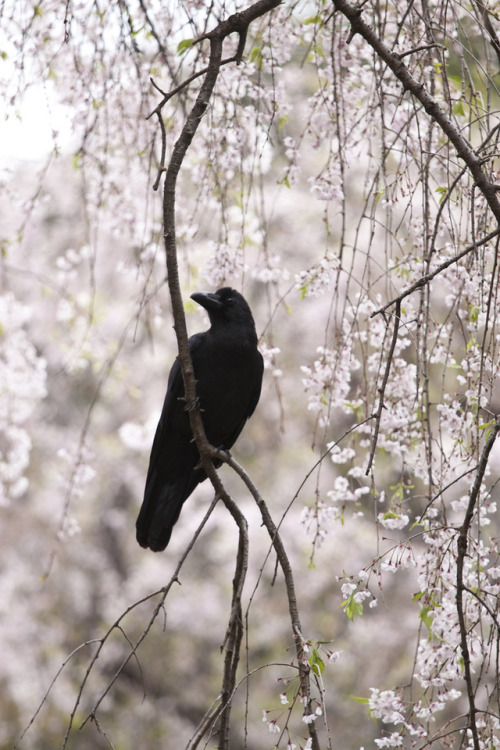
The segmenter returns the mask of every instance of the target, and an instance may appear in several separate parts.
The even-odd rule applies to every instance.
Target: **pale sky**
[[[33,85],[25,94],[21,105],[18,110],[18,117],[11,108],[9,118],[0,118],[0,164],[5,167],[11,166],[19,161],[34,161],[42,159],[47,156],[56,144],[61,151],[67,151],[71,149],[72,142],[71,123],[66,109],[52,100],[46,87]],[[53,128],[58,132],[54,139]]]

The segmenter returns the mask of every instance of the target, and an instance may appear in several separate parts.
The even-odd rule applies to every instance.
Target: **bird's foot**
[[[200,411],[204,411],[200,408],[200,400],[198,396],[196,396],[192,406],[185,406],[184,411],[189,412],[193,411],[196,409],[200,409]]]
[[[222,446],[217,447],[218,454],[224,454],[224,458],[221,456],[218,457],[225,462],[227,462],[231,459],[231,455],[230,451],[226,449]]]

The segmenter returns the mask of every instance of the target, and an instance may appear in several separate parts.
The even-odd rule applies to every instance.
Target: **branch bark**
[[[210,56],[196,100],[187,117],[180,135],[174,146],[165,177],[163,196],[163,221],[168,285],[170,294],[181,369],[184,386],[185,401],[195,442],[200,454],[200,462],[215,490],[233,515],[239,527],[240,535],[230,619],[225,642],[226,649],[220,710],[216,712],[215,718],[221,717],[219,745],[220,750],[229,750],[229,739],[231,700],[235,685],[243,630],[241,614],[241,594],[246,574],[248,557],[248,540],[246,520],[227,493],[213,465],[213,461],[216,451],[207,440],[200,411],[196,399],[196,384],[189,346],[179,276],[177,256],[175,215],[177,179],[185,156],[210,101],[222,64],[222,52],[224,39],[232,33],[239,33],[239,42],[234,61],[239,62],[242,56],[248,27],[253,20],[269,12],[280,4],[280,0],[259,0],[246,10],[232,15],[194,43],[199,43],[204,39],[210,40]],[[155,111],[161,119],[161,107],[169,100],[167,94]],[[164,161],[164,150],[162,146],[162,158]],[[163,162],[160,166],[160,175],[163,168]]]
[[[166,171],[163,196],[163,220],[168,284],[172,305],[173,316],[185,393],[186,405],[194,438],[200,453],[202,465],[217,491],[224,489],[216,479],[216,474],[211,461],[215,451],[206,439],[200,412],[196,405],[196,384],[189,349],[186,323],[180,286],[177,256],[175,218],[176,183],[185,156],[207,107],[215,87],[221,65],[223,40],[234,31],[244,37],[250,23],[260,16],[269,12],[280,4],[280,0],[260,0],[244,11],[234,14],[198,40],[210,39],[210,58],[202,84],[194,105],[187,118],[181,133],[173,149],[169,165]]]
[[[480,750],[480,743],[477,729],[476,718],[477,708],[475,702],[475,693],[473,684],[467,636],[467,626],[463,601],[463,593],[468,590],[463,580],[464,562],[468,552],[468,536],[477,506],[481,485],[487,466],[489,455],[500,430],[500,419],[497,418],[494,426],[484,446],[479,463],[474,483],[470,493],[468,505],[462,526],[459,530],[457,542],[456,604],[460,631],[460,644],[464,665],[464,677],[466,685],[469,705],[469,726],[472,736],[475,750]]]
[[[476,186],[481,190],[496,220],[500,225],[500,205],[495,184],[490,181],[482,168],[483,160],[477,154],[448,116],[439,106],[436,101],[429,93],[423,83],[415,79],[399,55],[391,51],[375,32],[362,18],[362,10],[346,0],[333,0],[335,8],[343,14],[349,21],[351,25],[350,39],[357,33],[361,35],[392,71],[406,90],[412,93],[420,102],[428,114],[441,128],[455,147],[457,154],[467,165],[475,181]]]
[[[481,246],[494,239],[500,234],[500,227],[473,244],[466,247],[459,253],[441,264],[431,272],[424,275],[399,295],[391,300],[381,307],[370,314],[371,319],[376,315],[384,313],[390,306],[400,303],[408,296],[418,289],[423,287],[444,270]]]
[[[244,482],[254,498],[261,513],[262,519],[271,539],[272,544],[275,550],[284,576],[287,593],[292,629],[295,642],[301,689],[301,695],[304,705],[304,714],[312,714],[310,692],[309,665],[303,649],[304,643],[292,569],[289,559],[277,528],[270,514],[266,504],[252,480],[240,465],[231,456],[226,463],[231,466]],[[312,750],[319,750],[320,746],[314,722],[308,724]]]
[[[381,386],[379,390],[379,402],[377,410],[375,414],[375,425],[371,448],[365,475],[369,474],[372,467],[376,449],[382,414],[384,408],[384,398],[396,345],[397,341],[401,314],[401,303],[398,299],[396,302],[396,309],[394,317],[394,324],[392,337],[387,359],[386,366]]]

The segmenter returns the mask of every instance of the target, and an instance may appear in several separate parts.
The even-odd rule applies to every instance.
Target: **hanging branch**
[[[489,456],[500,429],[500,421],[498,418],[484,446],[481,456],[473,486],[470,493],[468,505],[462,526],[460,527],[457,542],[456,604],[460,631],[460,645],[463,657],[464,677],[467,689],[467,694],[469,705],[469,726],[472,736],[475,750],[479,750],[481,745],[479,739],[476,721],[477,708],[475,702],[475,694],[470,663],[470,656],[467,639],[467,625],[463,605],[463,592],[468,590],[464,583],[463,576],[464,561],[468,553],[468,536],[478,501],[481,485],[487,465]]]
[[[196,391],[194,374],[189,350],[186,324],[180,287],[177,257],[175,218],[176,183],[185,156],[207,107],[216,84],[222,62],[222,48],[224,39],[232,33],[237,33],[241,36],[235,61],[240,61],[248,27],[251,22],[279,5],[279,0],[258,0],[258,2],[241,12],[234,14],[198,40],[197,44],[204,39],[210,40],[210,58],[200,90],[179,137],[174,146],[169,165],[166,171],[163,198],[163,213],[164,241],[166,254],[167,278],[172,305],[173,316],[185,393],[186,407],[189,413],[191,427],[201,458],[201,463],[213,483],[215,475],[211,458],[215,452],[206,439],[200,412],[196,404]]]
[[[455,147],[458,157],[462,159],[469,169],[475,181],[476,186],[481,190],[489,207],[500,225],[500,202],[497,195],[497,186],[489,180],[482,167],[483,159],[479,157],[448,116],[439,106],[435,99],[428,92],[424,84],[416,79],[402,61],[404,54],[400,55],[391,51],[377,35],[373,28],[362,19],[362,10],[346,0],[333,0],[335,8],[343,14],[349,21],[351,25],[351,31],[348,41],[357,33],[361,35],[392,71],[402,84],[404,89],[414,95],[422,105],[427,113],[441,128]]]
[[[219,748],[229,748],[230,715],[232,704],[231,698],[236,684],[236,678],[243,632],[243,624],[241,598],[242,590],[248,563],[248,540],[247,521],[235,503],[234,508],[240,531],[235,576],[233,580],[233,596],[230,620],[223,647],[225,647],[225,657],[223,679],[221,695],[221,715]]]
[[[458,155],[464,162],[497,222],[497,228],[479,242],[475,242],[458,254],[422,277],[399,295],[371,315],[383,314],[388,307],[396,303],[396,315],[392,342],[394,346],[402,300],[416,290],[426,285],[439,273],[500,233],[500,205],[497,186],[489,179],[483,168],[485,159],[481,158],[430,94],[424,84],[413,76],[402,60],[406,53],[399,55],[391,51],[363,19],[361,7],[356,7],[346,0],[333,0],[336,10],[341,12],[350,22],[351,30],[348,41],[357,33],[362,36],[403,85],[422,105],[430,118],[439,125],[454,146]],[[463,658],[465,681],[469,706],[468,727],[471,733],[474,749],[479,750],[480,743],[476,718],[477,710],[470,661],[467,626],[464,608],[463,595],[467,588],[463,579],[465,559],[468,553],[468,537],[477,506],[481,486],[491,450],[500,430],[500,421],[497,416],[495,424],[483,448],[463,523],[458,532],[457,547],[456,608],[460,631],[460,646]],[[481,13],[495,50],[499,54],[498,38],[492,29],[486,10]],[[383,405],[381,397],[379,404],[378,418]],[[391,358],[389,356],[386,371],[387,376]]]
[[[310,706],[311,702],[310,693],[309,666],[304,651],[304,640],[295,590],[292,568],[278,530],[270,514],[266,504],[255,485],[241,466],[236,462],[234,458],[230,457],[227,462],[236,472],[244,482],[254,498],[261,513],[263,523],[267,530],[276,553],[285,579],[292,627],[295,642],[301,689],[301,697],[304,704],[304,714],[312,714]],[[310,722],[309,727],[309,732],[312,743],[312,750],[319,750],[319,743],[314,722]]]
[[[234,59],[238,63],[242,57],[248,27],[251,22],[279,5],[281,0],[260,0],[244,11],[234,14],[195,42],[199,43],[204,39],[210,40],[210,56],[208,66],[200,75],[205,75],[194,105],[174,146],[169,165],[166,171],[163,198],[163,217],[168,286],[170,293],[187,409],[194,438],[200,454],[200,462],[218,495],[235,516],[240,529],[240,538],[235,578],[233,582],[233,597],[231,617],[225,641],[226,652],[220,708],[210,715],[211,726],[221,715],[219,749],[229,748],[229,717],[243,630],[241,615],[241,591],[245,577],[248,552],[246,521],[226,492],[213,465],[213,459],[219,454],[207,441],[199,408],[196,399],[196,383],[189,348],[178,270],[175,223],[176,182],[185,156],[210,100],[222,65]],[[310,693],[308,668],[303,651],[303,641],[291,568],[283,545],[265,504],[260,495],[258,504],[276,550],[285,578],[301,680],[301,692],[304,702],[304,712],[310,712]],[[234,31],[240,36],[236,55],[229,60],[222,61],[223,40]],[[320,750],[314,723],[309,723],[309,730],[313,750]],[[161,119],[161,109],[173,93],[163,95],[163,100],[153,112]],[[164,133],[162,129],[162,171],[164,160]],[[194,81],[196,74],[187,81]]]
[[[497,57],[499,66],[500,66],[500,40],[494,28],[490,18],[490,12],[492,16],[494,14],[485,6],[482,0],[474,0],[474,3],[477,8],[480,17],[484,23],[484,27],[490,38],[491,43]]]
[[[377,410],[375,413],[375,425],[371,448],[367,468],[364,475],[370,474],[375,454],[380,426],[383,408],[385,408],[384,403],[385,392],[389,378],[390,370],[397,341],[401,314],[401,301],[397,299],[394,321],[393,333],[387,359],[386,366],[381,386],[379,390],[379,402]]]
[[[424,275],[396,297],[392,299],[380,308],[371,313],[370,318],[383,313],[391,306],[400,304],[404,299],[418,289],[423,287],[444,270],[475,250],[479,247],[497,237],[500,233],[500,228],[499,228],[473,244],[466,247],[459,253],[441,264],[432,271]]]

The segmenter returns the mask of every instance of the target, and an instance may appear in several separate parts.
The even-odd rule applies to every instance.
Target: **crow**
[[[198,292],[191,295],[192,299],[207,310],[211,324],[209,330],[193,335],[189,340],[189,348],[196,380],[197,404],[200,409],[207,439],[213,446],[226,450],[231,448],[257,405],[260,396],[263,372],[263,359],[257,348],[257,336],[251,311],[243,296],[232,288],[224,287],[213,293]],[[142,506],[136,523],[137,541],[142,547],[157,551],[163,551],[170,540],[172,529],[179,517],[183,504],[198,484],[206,479],[206,474],[199,466],[199,452],[193,440],[184,398],[184,386],[178,357],[172,366],[162,412],[153,443]],[[222,462],[213,462],[218,468]]]

